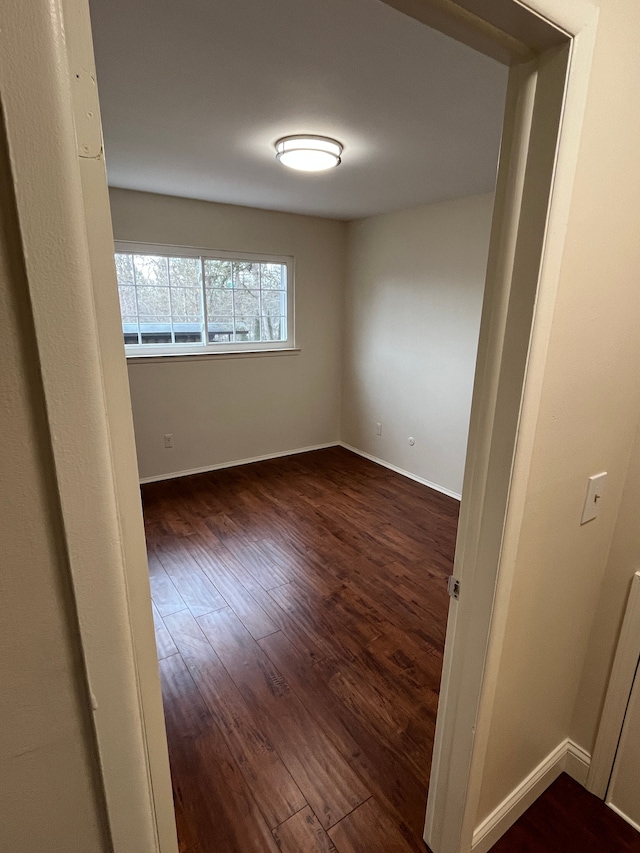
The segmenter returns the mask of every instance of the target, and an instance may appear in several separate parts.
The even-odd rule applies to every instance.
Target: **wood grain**
[[[158,661],[177,653],[178,650],[175,645],[166,626],[155,605],[152,600],[152,609],[156,642]]]
[[[161,617],[186,608],[185,603],[172,582],[154,551],[150,548],[148,552],[148,560],[150,583],[152,599]]]
[[[326,828],[334,824],[370,796],[369,792],[298,697],[291,689],[282,675],[232,612],[221,610],[199,618],[201,627],[255,716],[260,715],[263,725],[291,774],[321,823]]]
[[[317,819],[311,808],[306,807],[278,827],[274,832],[275,839],[282,853],[337,853],[335,846]]]
[[[206,574],[216,587],[254,638],[258,639],[278,630],[277,626],[243,584],[233,570],[234,560],[223,547],[214,551],[206,539],[197,534],[189,542],[190,552]]]
[[[160,662],[160,666],[167,733],[171,746],[170,759],[175,800],[179,802],[183,820],[203,853],[216,853],[223,850],[227,853],[274,853],[278,849],[270,829],[267,825],[249,789],[203,701],[180,655],[174,655]]]
[[[446,583],[454,554],[458,503],[453,500],[338,447],[142,487],[155,627],[162,680],[180,853],[408,853],[426,853],[422,833],[448,606]],[[640,836],[617,815],[563,773],[494,848],[495,853],[556,853],[560,851],[640,853]]]
[[[371,798],[329,830],[329,836],[340,853],[370,853],[376,849],[385,853],[411,853],[415,849],[405,838],[399,830],[395,822],[381,807],[375,799]]]
[[[150,557],[150,576],[160,638],[158,644],[165,673],[165,702],[181,851],[228,853],[244,843],[249,851],[275,844],[283,850],[349,853],[363,823],[378,829],[362,828],[370,850],[407,850],[424,853],[422,834],[448,603],[445,579],[451,568],[457,521],[457,502],[337,447],[142,487]],[[220,810],[219,829],[212,824]]]
[[[160,537],[155,540],[155,552],[164,568],[186,605],[190,609],[194,616],[199,616],[227,606],[227,603],[202,570],[192,555],[188,545],[180,538]]]
[[[265,734],[262,725],[254,717],[217,656],[189,611],[182,611],[167,618],[166,624],[214,720],[218,726],[234,758],[269,826],[274,828],[305,806],[306,801]]]
[[[564,772],[558,778],[492,848],[493,853],[558,853],[566,851],[580,853],[640,853],[640,834],[600,800],[581,786]]]

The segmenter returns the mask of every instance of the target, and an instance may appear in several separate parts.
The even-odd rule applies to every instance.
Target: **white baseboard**
[[[374,456],[349,445],[341,441],[334,441],[327,443],[268,454],[189,469],[166,473],[140,478],[139,484],[143,484],[184,477],[247,464],[338,446],[342,447],[375,463],[451,497],[461,501],[461,495],[402,469]]]
[[[307,452],[339,446],[338,440],[331,442],[263,455],[204,466],[202,467],[155,475],[148,477],[140,478],[140,484],[144,484],[209,472],[226,468],[238,466]]]
[[[461,500],[461,495],[445,487],[439,485],[379,458],[339,440],[337,444],[342,447],[373,462],[393,471],[399,474],[429,487],[435,490],[459,501]]]
[[[587,752],[567,738],[558,745],[503,801],[490,815],[481,822],[474,832],[472,846],[473,853],[487,853],[502,836],[564,770],[583,785],[588,772],[590,757]]]
[[[611,809],[631,826],[637,831],[640,832],[640,826],[621,810],[612,803],[610,802],[606,802],[606,805]]]
[[[591,760],[591,756],[586,750],[569,740],[568,745],[564,771],[582,786],[586,787],[587,778],[589,773]]]

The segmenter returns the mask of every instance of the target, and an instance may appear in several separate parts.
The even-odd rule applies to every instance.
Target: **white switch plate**
[[[604,489],[604,485],[607,477],[607,472],[603,472],[589,478],[584,507],[581,522],[583,524],[595,518],[599,513],[601,503]]]

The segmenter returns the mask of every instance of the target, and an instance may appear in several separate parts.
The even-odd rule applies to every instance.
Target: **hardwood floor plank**
[[[339,853],[371,853],[371,851],[384,851],[384,853],[416,853],[417,847],[410,844],[400,832],[394,822],[373,797],[365,803],[356,809],[328,831],[330,837]]]
[[[172,630],[158,643],[165,673],[179,667],[168,692],[165,684],[169,741],[181,853],[234,853],[238,849],[271,851],[276,840],[283,850],[331,852],[333,826],[343,846],[354,843],[363,802],[376,803],[382,841],[425,853],[421,838],[448,598],[443,585],[453,551],[458,503],[337,447],[143,487],[145,521],[150,547],[150,575],[160,622]],[[368,849],[386,853],[378,838]]]
[[[236,542],[229,542],[227,546],[234,555],[259,584],[267,591],[273,588],[289,582],[292,578],[292,574],[281,567],[252,542],[246,542],[241,546]]]
[[[178,651],[164,622],[152,600],[152,608],[158,660],[161,660],[174,654]]]
[[[256,541],[255,546],[264,553],[287,573],[288,581],[297,580],[301,582],[311,580],[315,587],[321,589],[324,594],[330,594],[339,582],[331,571],[326,578],[323,571],[329,561],[309,544],[304,549],[299,546],[291,539],[284,540],[273,536]]]
[[[178,849],[179,853],[193,853],[201,850],[196,840],[191,824],[191,820],[188,820],[184,812],[184,807],[180,799],[176,798],[174,790],[174,808],[178,841]]]
[[[159,615],[164,616],[183,609],[187,606],[153,550],[149,547],[148,554],[149,575],[152,599],[157,608]]]
[[[403,757],[403,763],[408,763],[416,776],[426,787],[428,783],[429,771],[429,762],[423,759],[432,742],[435,728],[429,714],[421,725],[412,712],[407,714],[407,708],[394,705],[387,689],[378,685],[370,685],[365,677],[354,668],[348,669],[339,663],[326,661],[318,664],[336,697],[344,704],[357,719],[387,746]]]
[[[193,529],[190,523],[185,517],[184,512],[178,504],[174,504],[170,507],[163,510],[163,521],[171,534],[180,537],[187,537],[193,534]]]
[[[229,567],[222,556],[210,547],[205,539],[199,534],[195,534],[189,541],[188,545],[192,555],[235,613],[256,640],[278,630],[277,626]]]
[[[282,853],[337,853],[336,848],[310,808],[306,807],[278,827],[274,832],[274,837]]]
[[[216,513],[218,514],[208,516],[204,521],[205,526],[218,538],[221,543],[236,538],[242,538],[242,528],[226,513]]]
[[[351,853],[425,853],[421,838],[448,605],[446,578],[452,571],[458,502],[337,447],[142,487],[146,527],[150,548],[150,574],[163,682],[180,853],[272,853],[276,850]],[[640,852],[639,835],[569,778],[562,775],[494,849],[511,853],[557,853],[561,850]],[[155,549],[176,557],[169,576],[155,554]],[[219,605],[220,609],[196,622],[186,603],[196,612]],[[200,629],[207,625],[221,662]]]
[[[278,632],[261,640],[259,644],[297,693],[337,748],[374,795],[386,802],[397,815],[399,828],[408,838],[417,843],[422,838],[427,796],[427,784],[418,780],[405,758],[386,746],[379,737],[359,721],[332,691],[320,668],[312,665],[302,656],[282,633]]]
[[[209,710],[223,735],[229,748],[269,826],[274,828],[304,807],[306,801],[265,734],[259,720],[255,718],[190,612],[185,610],[167,617],[166,624]]]
[[[330,679],[331,687],[356,716],[365,721],[388,743],[399,736],[403,746],[418,754],[433,738],[437,700],[438,681],[432,681],[431,686],[419,693],[407,681],[407,675],[413,675],[410,667],[400,665],[383,654],[376,654],[371,651],[372,644],[398,652],[402,651],[402,644],[396,651],[393,639],[393,627],[383,620],[368,626],[366,618],[356,612],[352,614],[336,600],[332,602],[333,607],[298,591],[294,583],[270,591],[291,617],[314,627],[317,642],[323,642],[327,660],[322,666],[331,672]],[[426,767],[418,765],[417,771],[424,774]]]
[[[491,849],[493,853],[565,853],[606,853],[640,853],[640,834],[604,803],[581,786],[564,772],[552,784]]]
[[[196,617],[227,606],[227,603],[202,570],[198,564],[191,556],[186,546],[178,539],[172,539],[164,538],[156,542],[154,550],[166,572],[172,581],[186,605]]]
[[[414,569],[413,573],[394,562],[381,568],[362,558],[349,563],[344,582],[365,599],[369,607],[377,611],[403,632],[410,631],[439,651],[443,651],[446,626],[443,622],[442,613],[448,610],[449,600],[445,578]]]
[[[252,597],[260,606],[278,630],[283,631],[302,653],[312,661],[317,661],[324,658],[324,654],[305,625],[297,623],[293,620],[277,605],[272,596],[257,583],[253,577],[235,557],[232,553],[225,548],[218,553],[226,566],[232,571],[237,580],[245,590],[249,591]]]
[[[197,620],[249,706],[257,714],[262,714],[268,735],[295,780],[323,826],[329,827],[370,796],[369,792],[289,686],[283,677],[233,613],[225,610],[209,614]]]
[[[202,853],[276,853],[277,847],[272,834],[254,800],[216,725],[212,722],[211,717],[180,655],[175,655],[160,662],[160,667],[167,732],[171,745],[170,758],[175,798],[180,802],[183,815]]]

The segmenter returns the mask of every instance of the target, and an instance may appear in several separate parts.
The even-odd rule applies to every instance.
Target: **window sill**
[[[126,355],[127,363],[156,363],[168,361],[214,360],[245,358],[268,357],[298,355],[302,348],[296,347],[291,348],[248,350],[213,352],[209,351],[188,353],[142,354]]]

